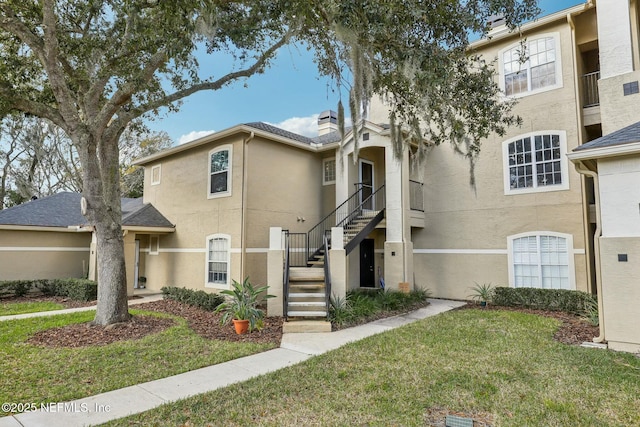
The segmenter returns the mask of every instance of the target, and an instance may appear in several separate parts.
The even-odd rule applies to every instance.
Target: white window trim
[[[511,287],[515,287],[515,277],[513,253],[513,242],[517,239],[524,237],[528,237],[547,236],[558,237],[566,239],[567,244],[568,258],[569,286],[569,290],[576,290],[575,265],[575,257],[576,251],[573,242],[573,235],[569,234],[547,231],[533,231],[530,232],[513,235],[507,237],[507,249],[508,263],[509,285]]]
[[[149,255],[158,255],[160,251],[160,236],[158,235],[150,235],[149,240]],[[155,246],[154,243],[154,239],[155,241]]]
[[[209,152],[207,158],[207,198],[210,199],[225,197],[228,197],[232,195],[232,174],[233,152],[233,148],[231,144],[228,144],[217,147]],[[227,191],[211,194],[211,156],[217,152],[221,151],[229,151],[229,158],[227,186]]]
[[[555,58],[555,66],[556,84],[516,94],[506,95],[504,61],[504,53],[509,50],[520,45],[520,41],[512,44],[500,50],[498,54],[499,72],[499,86],[504,97],[507,98],[514,99],[545,92],[563,87],[561,51],[561,41],[559,32],[537,34],[535,38],[527,39],[526,43],[543,38],[553,38],[554,40],[556,57]]]
[[[230,289],[231,271],[231,236],[227,234],[217,233],[216,234],[208,235],[205,241],[205,272],[204,282],[206,288],[225,289]],[[209,241],[216,238],[222,238],[226,239],[228,246],[226,264],[227,262],[227,279],[226,284],[217,283],[209,282],[209,273],[208,269],[209,259]]]
[[[503,159],[503,169],[504,191],[504,195],[511,195],[546,192],[570,190],[569,179],[569,167],[567,155],[567,144],[566,131],[558,130],[543,130],[519,135],[510,139],[503,141],[502,145]],[[521,139],[529,137],[533,140],[534,136],[547,135],[552,135],[554,134],[559,135],[561,175],[562,184],[553,185],[512,189],[511,187],[509,167],[509,144]]]
[[[159,185],[161,181],[161,164],[157,164],[159,165],[152,166],[151,171],[151,185]],[[158,170],[158,179],[156,180],[154,180],[154,174],[155,170]]]
[[[329,185],[334,184],[336,183],[336,179],[332,180],[326,180],[325,169],[326,165],[329,161],[333,161],[336,162],[336,158],[334,157],[330,157],[332,158],[327,158],[323,159],[322,165],[322,169],[323,185]],[[337,178],[337,164],[333,167],[335,167],[335,172]]]

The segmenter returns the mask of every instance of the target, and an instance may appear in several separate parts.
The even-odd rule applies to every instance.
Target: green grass
[[[160,407],[148,412],[108,423],[112,426],[149,425],[166,426],[189,425],[218,425],[233,426],[256,425],[281,426],[317,425],[385,425],[426,426],[425,415],[430,408],[445,408],[452,411],[492,413],[496,426],[640,426],[640,360],[633,355],[564,345],[551,339],[559,324],[556,320],[517,312],[477,310],[460,310],[446,313],[359,341],[286,369],[219,390]]]
[[[0,303],[0,316],[15,315],[19,314],[49,311],[64,309],[65,307],[61,304],[53,302],[17,302],[13,303]]]
[[[91,321],[95,315],[95,311],[0,322],[0,364],[2,371],[0,378],[0,402],[27,402],[36,404],[72,400],[176,374],[242,357],[269,349],[274,345],[243,343],[233,343],[202,338],[191,330],[184,319],[158,313],[131,310],[131,314],[140,314],[173,317],[177,323],[163,332],[137,340],[123,341],[103,346],[92,346],[81,348],[46,348],[25,343],[29,336],[40,330],[72,324]]]

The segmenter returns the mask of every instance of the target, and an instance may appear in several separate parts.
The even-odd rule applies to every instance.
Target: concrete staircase
[[[324,253],[317,258],[314,267],[291,267],[289,271],[289,288],[287,308],[287,321],[283,326],[283,331],[287,333],[298,332],[331,332],[331,324],[327,321],[326,292],[324,272]]]
[[[345,248],[349,242],[350,242],[378,215],[380,211],[364,210],[354,219],[347,224],[344,228],[344,240],[343,242]]]

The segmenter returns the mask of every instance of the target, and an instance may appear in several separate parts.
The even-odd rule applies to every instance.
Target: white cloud
[[[187,134],[180,136],[178,140],[178,145],[182,145],[183,144],[197,139],[213,133],[216,132],[213,130],[208,130],[204,131],[193,131]]]
[[[307,117],[293,117],[277,123],[267,123],[272,125],[291,132],[309,137],[314,137],[318,135],[318,127],[317,122],[319,114],[315,114]]]

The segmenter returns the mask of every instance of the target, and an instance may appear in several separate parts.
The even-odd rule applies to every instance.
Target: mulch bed
[[[151,334],[158,333],[172,326],[175,322],[171,319],[137,315],[132,317],[132,321],[103,327],[89,323],[77,324],[41,331],[31,337],[28,342],[32,344],[50,347],[80,347],[92,345],[106,345],[116,341],[139,339]],[[131,307],[137,309],[169,313],[186,319],[190,327],[198,334],[208,339],[238,342],[269,343],[280,344],[282,335],[282,317],[269,317],[264,319],[264,325],[261,330],[241,335],[236,334],[232,324],[220,325],[221,315],[171,300],[162,300],[154,302],[139,304]]]
[[[29,343],[51,347],[79,347],[91,345],[105,345],[120,340],[139,339],[147,335],[160,332],[173,325],[175,321],[151,316],[133,316],[132,322],[105,327],[88,324],[71,325],[60,328],[55,328],[40,332],[29,339]],[[190,327],[198,334],[209,339],[239,342],[270,343],[278,345],[281,343],[283,318],[279,317],[265,317],[262,330],[240,335],[236,334],[231,324],[220,325],[221,315],[171,300],[162,300],[133,306],[137,309],[169,313],[186,319]],[[593,337],[599,336],[599,327],[590,325],[585,319],[561,312],[505,307],[488,306],[486,310],[510,310],[556,318],[562,323],[554,337],[558,341],[570,345],[579,345],[585,342],[591,342]],[[5,302],[52,301],[62,303],[68,308],[94,305],[96,302],[80,302],[60,297],[22,297],[1,300]],[[467,304],[460,309],[479,308],[477,304]],[[390,313],[375,317],[379,318],[392,316],[399,313]]]

